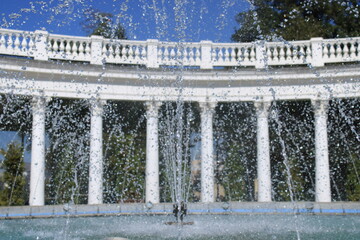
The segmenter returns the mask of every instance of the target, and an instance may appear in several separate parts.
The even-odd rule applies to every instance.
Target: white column
[[[215,202],[214,185],[214,171],[213,138],[213,120],[214,110],[217,103],[209,102],[205,102],[203,103],[199,103],[201,110],[201,201],[205,203],[211,202]]]
[[[158,111],[161,105],[161,102],[146,102],[147,112],[147,126],[146,149],[146,202],[156,203],[160,203],[159,182],[159,157],[158,134]]]
[[[90,152],[89,175],[88,203],[89,204],[102,204],[103,200],[103,165],[102,138],[103,124],[102,119],[104,100],[91,100],[90,103],[91,118],[90,141]]]
[[[33,116],[32,125],[32,138],[31,161],[30,186],[30,191],[29,206],[44,206],[45,186],[45,120],[46,100],[42,97],[34,97],[32,101],[32,112]]]
[[[329,167],[328,147],[327,132],[327,118],[328,100],[312,100],[312,104],[314,108],[315,122],[315,157],[316,165],[315,176],[316,180],[315,189],[315,194],[316,202],[331,202],[330,176]]]
[[[257,165],[258,187],[258,202],[272,202],[271,195],[271,176],[270,161],[269,140],[268,119],[268,115],[270,104],[272,103],[268,102],[259,101],[254,103],[256,108],[257,118]]]

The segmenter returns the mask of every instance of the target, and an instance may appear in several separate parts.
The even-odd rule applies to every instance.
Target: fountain
[[[70,31],[68,23],[79,24],[82,14],[101,7],[101,3],[63,0],[49,3],[33,2],[6,18],[0,31],[0,55],[1,128],[19,139],[27,167],[29,187],[24,192],[27,206],[0,207],[0,219],[0,231],[6,238],[77,239],[114,239],[121,237],[132,239],[224,239],[298,238],[358,238],[359,192],[359,82],[360,38],[314,39],[299,41],[283,41],[279,38],[272,42],[226,43],[230,35],[221,34],[204,41],[210,34],[227,28],[227,15],[233,15],[249,5],[239,0],[223,0],[219,2],[220,11],[213,15],[211,3],[182,0],[168,1],[118,1],[102,3],[116,9],[111,33],[120,22],[126,27],[128,40],[76,36],[80,30]],[[37,25],[26,18],[35,13],[45,15],[46,21]],[[215,29],[206,31],[206,23],[214,18]],[[12,184],[11,198],[17,197]],[[17,173],[16,177],[27,177]]]

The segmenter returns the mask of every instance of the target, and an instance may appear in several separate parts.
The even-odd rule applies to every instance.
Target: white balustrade
[[[165,42],[161,42],[158,46],[158,59],[159,65],[174,66],[201,66],[201,47],[200,43],[185,43]]]
[[[344,39],[327,39],[323,40],[323,58],[325,63],[335,63],[348,62],[359,61],[360,59],[360,38],[351,38],[347,39],[343,38]]]
[[[77,37],[58,35],[49,35],[48,40],[48,59],[55,59],[75,61],[90,61],[91,57],[91,38],[87,37]]]
[[[213,45],[212,50],[212,54],[211,52],[212,58],[213,66],[255,66],[256,55],[255,52],[255,43],[218,43]]]
[[[31,57],[40,60],[57,59],[62,60],[90,62],[92,64],[99,64],[108,63],[138,65],[144,65],[150,68],[157,68],[161,66],[183,66],[198,67],[202,69],[210,69],[214,67],[224,67],[247,66],[258,68],[265,68],[269,66],[304,65],[311,65],[315,67],[321,67],[328,63],[356,62],[360,60],[360,37],[354,38],[325,39],[319,38],[303,41],[273,42],[229,43],[214,43],[210,41],[203,41],[195,43],[189,42],[161,42],[157,40],[137,41],[127,40],[105,39],[99,36],[83,37],[49,34],[43,31],[28,32],[5,29],[0,29],[0,54]]]
[[[311,62],[312,57],[311,52],[311,45],[310,41],[294,41],[292,42],[269,42],[265,43],[266,47],[266,57],[267,65],[273,66],[276,65],[299,65],[312,63]]]
[[[2,29],[0,32],[0,54],[14,55],[19,56],[33,57],[34,55],[35,39],[34,41],[35,35],[33,32],[29,32],[12,30]]]
[[[139,65],[146,64],[147,54],[147,41],[138,41],[120,40],[116,40],[104,39],[102,46],[102,55],[106,63],[127,64],[134,64]]]

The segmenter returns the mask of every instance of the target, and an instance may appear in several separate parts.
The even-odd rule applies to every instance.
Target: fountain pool
[[[186,219],[194,222],[194,225],[176,226],[165,225],[164,223],[173,220],[173,216],[130,215],[126,216],[65,218],[4,220],[0,226],[1,239],[95,239],[115,239],[119,238],[136,239],[239,239],[247,240],[264,239],[296,239],[297,234],[295,228],[299,232],[302,239],[358,239],[360,235],[360,218],[357,216],[337,216],[299,215],[295,218],[291,215],[191,215]]]

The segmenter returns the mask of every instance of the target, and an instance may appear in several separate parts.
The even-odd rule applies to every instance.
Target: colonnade
[[[31,168],[30,183],[30,195],[29,204],[33,206],[39,206],[44,205],[45,179],[45,119],[46,99],[42,97],[34,97],[32,103],[32,111],[33,115],[32,130]],[[90,140],[90,154],[89,175],[88,204],[101,204],[103,201],[102,194],[103,196],[103,165],[102,146],[103,142],[102,129],[103,124],[102,120],[104,100],[90,100],[91,121]],[[312,100],[315,118],[315,140],[316,162],[316,202],[331,202],[329,163],[327,137],[327,114],[328,100]],[[257,156],[258,202],[272,202],[271,193],[270,144],[269,136],[268,115],[271,102],[267,101],[259,100],[254,102],[257,116]],[[216,102],[200,102],[201,118],[201,202],[212,202],[215,200],[214,188],[214,171],[213,126],[213,117],[216,105]],[[156,203],[160,203],[159,180],[158,112],[162,102],[146,102],[147,112],[146,163],[146,202]]]

